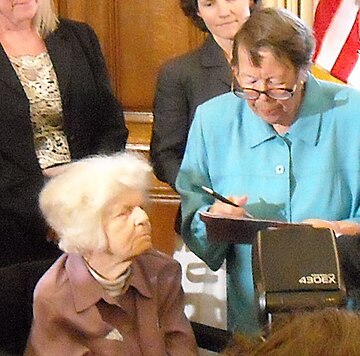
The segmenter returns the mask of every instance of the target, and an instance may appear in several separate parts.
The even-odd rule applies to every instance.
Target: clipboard
[[[312,227],[311,225],[304,223],[292,223],[273,220],[258,219],[252,218],[224,216],[213,214],[209,212],[200,212],[200,219],[205,223],[208,241],[219,242],[224,242],[238,244],[252,244],[253,240],[256,238],[258,231],[270,228],[293,227],[297,226],[307,227]]]

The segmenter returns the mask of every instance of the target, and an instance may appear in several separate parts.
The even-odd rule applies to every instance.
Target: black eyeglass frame
[[[235,96],[236,96],[242,99],[249,100],[256,100],[261,96],[259,95],[264,94],[268,97],[272,99],[279,100],[288,100],[293,96],[295,92],[297,87],[297,82],[292,89],[288,88],[271,88],[264,91],[259,90],[252,88],[243,87],[239,86],[240,87],[235,87],[234,82],[234,80],[231,85],[231,90]],[[284,94],[288,93],[286,97],[279,97],[275,95],[271,95],[271,91],[280,91]],[[253,98],[243,91],[246,90],[250,91],[254,94]]]

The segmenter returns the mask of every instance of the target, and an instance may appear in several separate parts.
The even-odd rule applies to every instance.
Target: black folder
[[[209,212],[201,212],[200,215],[201,220],[205,223],[206,227],[207,238],[211,241],[232,243],[251,244],[256,237],[258,231],[264,230],[268,228],[277,228],[293,226],[300,226],[307,227],[310,225],[303,223],[292,223],[273,220],[269,220],[250,218],[243,218],[217,215]]]

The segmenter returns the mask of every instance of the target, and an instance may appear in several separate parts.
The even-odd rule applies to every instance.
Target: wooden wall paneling
[[[133,111],[147,112],[152,111],[155,85],[157,74],[160,67],[164,62],[171,58],[186,52],[198,46],[204,40],[204,35],[192,25],[191,21],[184,16],[179,6],[178,0],[120,0],[56,0],[55,4],[60,16],[89,23],[93,27],[99,38],[106,60],[115,93],[126,110]]]
[[[179,201],[176,199],[167,199],[155,197],[150,199],[149,206],[147,211],[152,227],[152,241],[154,248],[169,255],[173,255],[175,249],[175,245],[177,238],[176,234],[174,230],[174,223],[179,204]]]
[[[151,111],[152,109],[156,78],[159,67],[169,58],[185,52],[189,49],[188,32],[188,23],[178,4],[178,0],[150,0],[146,1],[140,0],[133,0],[129,1],[116,1],[115,11],[116,15],[116,51],[115,55],[117,59],[117,90],[120,94],[121,100],[126,110],[135,111]]]
[[[108,69],[111,82],[116,94],[116,81],[115,79],[117,75],[116,68],[116,62],[115,47],[116,47],[114,30],[115,28],[115,5],[113,0],[63,0],[58,0],[59,5],[58,6],[60,16],[72,19],[90,24],[96,33],[99,39]]]
[[[149,192],[149,203],[146,209],[147,212],[152,225],[152,238],[154,247],[163,252],[172,255],[174,252],[177,236],[174,230],[174,222],[180,202],[178,194],[173,191],[168,185],[160,182],[153,175],[151,188]]]

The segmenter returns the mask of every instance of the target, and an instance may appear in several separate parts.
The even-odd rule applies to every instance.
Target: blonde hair
[[[56,14],[53,0],[38,0],[38,10],[36,14],[34,19],[33,24],[39,34],[43,39],[47,37],[50,33],[56,30],[58,25],[58,18]]]
[[[148,186],[151,168],[146,159],[138,154],[125,152],[109,156],[96,156],[70,163],[64,172],[54,177],[45,185],[40,194],[40,208],[47,222],[54,230],[58,236],[59,248],[66,252],[74,252],[82,254],[96,250],[104,250],[107,245],[107,240],[103,230],[102,219],[104,209],[109,202],[120,194],[125,193],[130,190],[136,190],[145,193]]]

